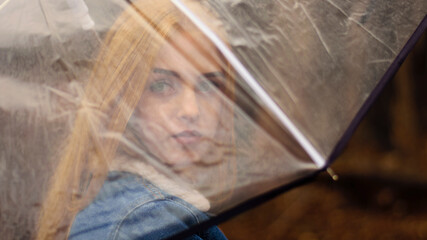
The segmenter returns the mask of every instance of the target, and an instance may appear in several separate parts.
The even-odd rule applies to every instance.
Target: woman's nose
[[[192,123],[198,120],[199,119],[200,111],[197,96],[195,90],[190,87],[191,86],[185,86],[180,95],[180,100],[178,103],[179,112],[178,113],[178,117],[182,120],[186,121],[188,123]]]

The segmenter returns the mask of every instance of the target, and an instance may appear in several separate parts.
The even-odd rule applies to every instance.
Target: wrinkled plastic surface
[[[52,231],[66,234],[76,214],[94,202],[108,173],[127,172],[148,181],[167,194],[178,197],[201,212],[216,215],[254,197],[303,177],[322,167],[354,117],[427,12],[427,3],[423,1],[250,1],[160,1],[152,6],[148,1],[50,0],[2,0],[0,4],[0,229],[5,239],[28,238],[36,235],[36,223],[42,227],[40,213],[55,210],[57,217],[72,218],[53,227]],[[174,10],[172,21],[178,21],[172,27],[158,20],[162,4]],[[65,203],[56,208],[47,208],[49,196],[63,194],[53,199]],[[170,214],[184,220],[171,209]],[[78,205],[76,212],[68,210]]]

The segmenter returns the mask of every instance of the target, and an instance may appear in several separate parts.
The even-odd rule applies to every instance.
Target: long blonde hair
[[[37,240],[66,238],[75,215],[93,200],[103,183],[108,172],[108,165],[115,156],[119,143],[118,139],[110,138],[102,138],[101,134],[106,132],[123,133],[144,89],[146,81],[158,52],[163,43],[168,40],[168,36],[172,30],[176,28],[183,17],[169,0],[140,0],[129,6],[118,18],[107,35],[100,52],[95,66],[85,89],[85,95],[79,107],[72,131],[65,142],[65,146],[50,182],[50,188],[43,203],[38,225]],[[233,87],[227,87],[232,91]]]

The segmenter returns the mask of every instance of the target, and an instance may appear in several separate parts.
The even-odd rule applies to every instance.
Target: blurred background
[[[283,194],[265,203],[235,217],[219,225],[229,239],[289,239],[306,240],[331,239],[427,239],[427,89],[427,34],[424,33],[395,76],[386,86],[366,115],[341,155],[330,167],[338,174],[339,180],[335,181],[326,173],[322,173],[312,182]]]

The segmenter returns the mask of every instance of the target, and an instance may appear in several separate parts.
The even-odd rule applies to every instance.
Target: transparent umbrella
[[[0,165],[0,229],[6,239],[36,238],[41,239],[159,239],[189,236],[195,239],[223,239],[222,232],[210,225],[309,179],[325,169],[336,156],[372,101],[397,68],[426,27],[427,2],[423,1],[290,1],[221,0],[207,1],[185,0],[112,0],[108,1],[90,0],[2,0],[0,4],[0,120],[1,124]]]

